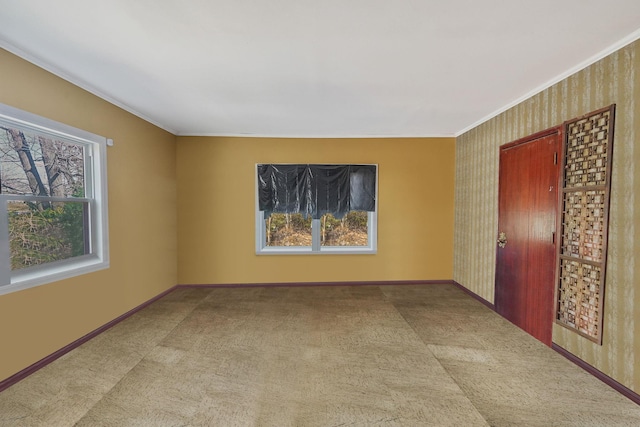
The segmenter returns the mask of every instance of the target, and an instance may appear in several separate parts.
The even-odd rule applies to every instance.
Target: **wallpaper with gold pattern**
[[[640,190],[640,143],[635,142],[640,133],[640,41],[636,41],[458,137],[456,147],[455,231],[454,242],[454,280],[489,301],[494,302],[494,290],[498,212],[498,179],[499,147],[504,144],[554,126],[560,125],[565,121],[613,104],[617,104],[614,142],[608,252],[604,309],[603,342],[602,346],[554,324],[553,341],[635,392],[640,394],[640,253],[640,198],[633,193]]]

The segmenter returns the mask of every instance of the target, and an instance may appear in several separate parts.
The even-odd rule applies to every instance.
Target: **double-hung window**
[[[256,169],[256,250],[257,254],[350,253],[368,254],[377,252],[377,165],[365,164],[257,164]]]
[[[106,182],[106,138],[0,104],[0,294],[6,293],[78,275],[108,267],[107,193]]]

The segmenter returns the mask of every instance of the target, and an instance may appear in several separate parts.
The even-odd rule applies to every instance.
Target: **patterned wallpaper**
[[[598,345],[558,325],[554,325],[553,341],[637,393],[640,392],[640,267],[635,263],[640,246],[640,204],[634,194],[634,186],[640,186],[640,147],[636,147],[636,135],[640,136],[640,103],[637,113],[635,101],[640,99],[640,42],[636,41],[458,137],[456,147],[455,231],[454,240],[454,280],[492,303],[494,299],[495,259],[497,231],[499,146],[542,130],[561,124],[565,121],[612,104],[617,104],[612,177],[608,257],[604,311],[603,346]]]

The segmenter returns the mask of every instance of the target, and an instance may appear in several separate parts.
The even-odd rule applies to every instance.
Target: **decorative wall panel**
[[[565,123],[565,143],[561,223],[561,238],[558,260],[558,279],[556,303],[556,322],[598,343],[602,343],[603,302],[607,239],[609,198],[613,141],[614,119],[615,105],[609,107]]]
[[[562,216],[568,221],[563,226],[561,244],[562,255],[580,258],[590,261],[599,262],[603,260],[603,238],[602,233],[605,228],[604,218],[606,194],[605,190],[593,190],[589,191],[576,191],[565,193]]]
[[[601,328],[599,324],[601,307],[601,290],[602,270],[597,266],[563,258],[560,262],[560,282],[558,300],[558,323],[569,326],[588,336],[599,337]]]

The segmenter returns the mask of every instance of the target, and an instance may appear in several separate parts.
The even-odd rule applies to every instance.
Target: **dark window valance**
[[[272,213],[301,213],[306,217],[310,216],[314,219],[318,219],[328,212],[337,218],[341,218],[351,210],[375,211],[376,183],[376,165],[329,165],[295,164],[258,164],[258,172],[259,210],[264,212],[266,218]]]

